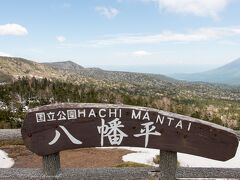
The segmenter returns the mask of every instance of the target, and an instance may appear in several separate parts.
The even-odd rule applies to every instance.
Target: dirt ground
[[[60,153],[61,162],[61,166],[64,168],[74,168],[80,167],[84,168],[95,167],[114,167],[122,163],[122,156],[127,154],[131,152],[132,151],[117,149],[111,149],[89,148],[85,148],[83,149],[67,150]],[[20,168],[38,168],[42,167],[42,158],[26,149],[26,147],[22,145],[9,145],[7,146],[2,146],[1,149],[8,153],[8,156],[14,159],[15,163],[13,167]]]

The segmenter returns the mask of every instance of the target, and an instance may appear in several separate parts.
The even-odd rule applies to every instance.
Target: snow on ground
[[[239,146],[236,154],[235,157],[225,162],[218,161],[191,155],[180,153],[178,153],[178,161],[180,162],[180,166],[189,167],[216,167],[235,168],[239,168],[240,166],[240,146]],[[159,165],[153,163],[153,158],[157,155],[159,154],[159,150],[155,149],[144,148],[126,147],[103,147],[106,148],[111,148],[126,149],[134,152],[123,156],[122,159],[125,162],[129,162],[127,161],[145,164],[153,166],[157,166]],[[13,166],[15,161],[11,158],[9,158],[7,153],[1,150],[0,151],[0,168],[9,168]]]
[[[0,151],[0,168],[9,168],[13,166],[14,164],[14,160],[11,158],[9,158],[7,153],[1,150]]]
[[[240,168],[240,146],[239,146],[236,154],[235,157],[225,162],[218,161],[205,158],[186,154],[180,153],[178,153],[178,161],[180,162],[180,166],[189,167],[216,167],[235,168]],[[153,166],[159,166],[153,163],[153,158],[157,155],[159,154],[159,150],[153,149],[144,148],[124,147],[117,147],[120,149],[125,149],[130,150],[135,152],[127,154],[122,157],[123,161],[127,162],[127,161],[145,164]]]
[[[134,153],[130,153],[126,155],[123,156],[122,159],[125,162],[129,162],[127,161],[133,162],[145,164],[153,166],[159,166],[153,162],[153,158],[157,155],[158,155],[160,151],[155,149],[142,148],[126,147],[121,147],[121,149],[126,149],[131,151],[135,151]]]
[[[231,168],[240,168],[240,148],[239,146],[236,154],[235,157],[229,160],[224,162],[220,161],[213,160],[197,156],[190,155],[179,153],[178,154],[178,161],[179,161],[181,166],[188,167],[214,167]]]

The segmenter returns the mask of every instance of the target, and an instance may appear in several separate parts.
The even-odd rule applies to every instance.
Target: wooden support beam
[[[177,154],[176,152],[166,151],[160,151],[160,158],[159,171],[153,171],[148,173],[149,175],[149,180],[159,180],[157,179],[164,180],[176,180],[177,162]]]
[[[54,177],[58,176],[61,172],[60,157],[59,153],[53,153],[55,154],[51,154],[49,155],[43,156],[43,171],[46,176],[54,176]]]

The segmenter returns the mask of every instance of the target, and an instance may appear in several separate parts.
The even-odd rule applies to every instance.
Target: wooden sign
[[[68,149],[92,147],[127,146],[152,148],[195,155],[217,160],[225,161],[234,157],[238,146],[238,140],[233,131],[224,127],[200,120],[176,114],[149,108],[129,106],[125,105],[97,104],[55,104],[33,109],[29,111],[22,127],[22,134],[25,145],[33,152],[39,155],[47,155]]]

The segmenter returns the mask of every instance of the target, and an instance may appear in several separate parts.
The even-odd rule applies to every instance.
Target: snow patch
[[[191,155],[186,154],[178,153],[178,161],[180,162],[180,166],[189,167],[208,167],[231,168],[239,168],[240,166],[240,146],[239,146],[237,151],[235,157],[229,160],[224,162],[210,159],[205,158],[197,156]]]
[[[11,158],[9,158],[7,153],[1,150],[0,151],[0,168],[11,168],[14,164],[14,160]]]
[[[140,148],[127,147],[123,147],[122,149],[126,149],[128,150],[135,151],[135,153],[130,153],[128,154],[123,156],[122,159],[125,162],[134,162],[148,165],[152,166],[156,166],[157,168],[158,164],[153,163],[153,158],[154,158],[159,154],[159,150],[154,149]]]
[[[235,157],[229,160],[224,162],[205,158],[188,154],[178,153],[178,160],[180,164],[180,166],[187,167],[205,167],[234,168],[239,168],[240,166],[240,146],[239,146],[236,153]],[[152,166],[157,166],[159,165],[153,163],[153,158],[154,158],[159,154],[159,150],[155,149],[144,148],[126,147],[113,147],[115,148],[124,149],[132,151],[134,151],[134,153],[130,153],[126,155],[123,156],[122,159],[125,162],[129,162],[127,161],[133,162],[140,163]]]

